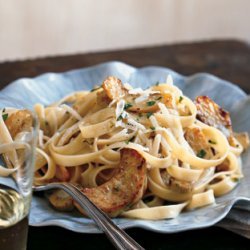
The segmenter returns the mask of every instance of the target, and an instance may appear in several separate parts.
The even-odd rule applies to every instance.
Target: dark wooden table
[[[46,72],[62,72],[72,69],[85,67],[112,60],[118,60],[139,67],[150,65],[155,65],[168,67],[184,75],[189,75],[198,72],[208,72],[228,80],[238,85],[250,94],[250,48],[248,44],[238,41],[213,41],[196,43],[171,45],[136,49],[66,56],[43,58],[32,60],[9,62],[0,63],[0,88],[2,88],[15,79],[22,77],[33,77]],[[160,234],[140,229],[130,229],[126,231],[143,246],[147,249],[248,249],[249,241],[242,237],[225,230],[215,227],[205,229],[173,234]],[[74,233],[58,227],[46,227],[40,228],[30,227],[29,231],[28,250],[38,250],[42,249],[51,250],[59,250],[68,249],[72,250],[89,249],[113,249],[109,242],[103,234],[82,234]]]

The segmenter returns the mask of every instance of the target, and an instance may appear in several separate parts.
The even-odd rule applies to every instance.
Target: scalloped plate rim
[[[135,67],[131,65],[124,63],[120,61],[108,61],[110,62],[105,62],[90,66],[81,68],[73,69],[63,72],[47,72],[34,77],[24,77],[17,79],[13,81],[3,88],[0,92],[4,91],[10,87],[8,86],[14,85],[24,80],[38,80],[50,75],[54,75],[61,76],[59,75],[66,76],[70,74],[78,72],[91,70],[99,68],[108,65],[115,64],[119,64],[123,66],[129,67],[135,71],[147,69],[155,69],[168,70],[174,73],[180,77],[183,78],[188,79],[200,77],[205,76],[203,77],[211,78],[215,79],[218,83],[223,82],[227,84],[241,92],[243,95],[247,96],[247,94],[238,86],[229,81],[223,79],[210,73],[202,72],[195,73],[187,76],[179,73],[174,70],[171,69],[163,66],[158,66],[150,65],[142,67]]]

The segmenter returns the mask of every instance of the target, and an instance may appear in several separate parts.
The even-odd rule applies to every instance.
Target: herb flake
[[[210,140],[207,141],[211,144],[215,144],[213,145],[217,144],[216,141]]]
[[[123,112],[118,116],[117,121],[119,121],[126,118],[127,116],[127,114]]]
[[[123,119],[123,117],[121,113],[117,119],[117,121],[119,121]]]
[[[155,131],[156,128],[153,126],[149,128],[151,128],[151,130]]]
[[[148,101],[147,104],[147,106],[152,106],[157,102],[153,101]]]
[[[197,153],[197,157],[202,158],[204,158],[206,154],[206,151],[202,149]]]
[[[99,87],[94,88],[89,92],[93,92],[101,88],[101,86]]]
[[[239,183],[239,178],[235,177],[234,178],[233,176],[232,181],[237,183],[238,181]]]
[[[179,98],[179,103],[181,103],[183,99],[183,97],[181,95]]]
[[[4,114],[3,113],[2,118],[5,122],[6,121],[8,117],[8,113]]]
[[[154,114],[152,112],[148,112],[146,115],[148,119],[150,117]]]
[[[126,103],[124,106],[124,110],[126,110],[133,106],[131,103]]]

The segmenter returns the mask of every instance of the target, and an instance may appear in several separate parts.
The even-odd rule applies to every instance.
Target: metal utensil
[[[93,203],[89,200],[87,196],[83,193],[74,185],[70,183],[51,183],[46,185],[33,187],[33,191],[44,191],[52,189],[61,189],[68,193],[86,212],[90,218],[92,218],[100,229],[106,234],[108,238],[117,249],[126,250],[143,250],[144,248],[142,247],[134,240],[124,231],[117,226],[110,218]]]

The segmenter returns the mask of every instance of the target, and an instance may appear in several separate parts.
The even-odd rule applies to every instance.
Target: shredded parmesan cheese
[[[121,114],[122,114],[124,110],[125,102],[122,98],[117,104],[115,112],[116,114],[116,119],[118,119]]]

